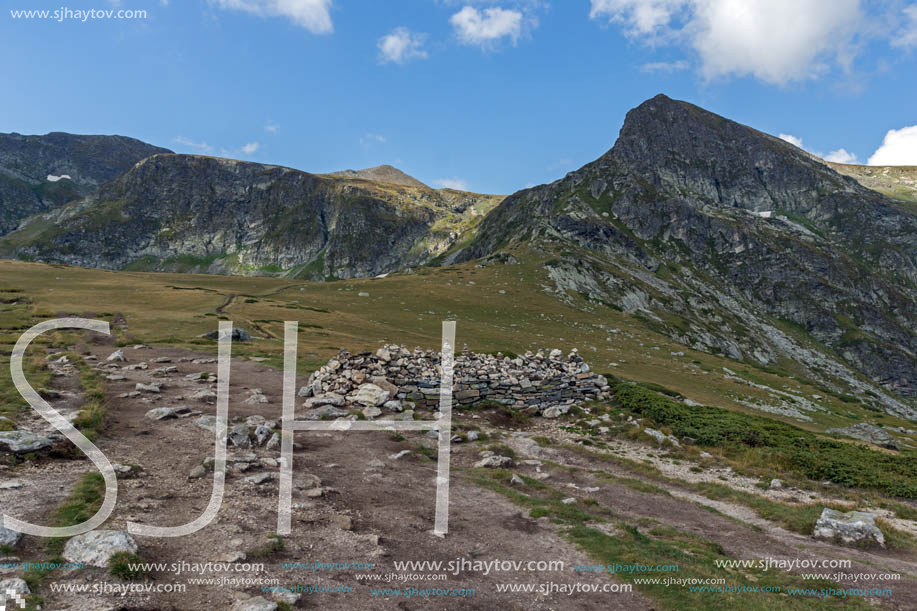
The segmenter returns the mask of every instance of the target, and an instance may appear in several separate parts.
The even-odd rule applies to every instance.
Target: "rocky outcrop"
[[[446,261],[463,261],[503,252],[543,257],[556,295],[572,304],[579,296],[642,316],[650,326],[693,348],[769,365],[786,356],[811,366],[811,375],[829,385],[849,384],[855,394],[866,395],[870,385],[859,383],[851,369],[860,370],[890,392],[917,395],[917,226],[917,217],[893,201],[828,168],[823,162],[783,141],[685,103],[659,95],[629,112],[614,147],[599,159],[553,183],[512,194],[485,219],[472,243],[446,256]],[[842,357],[824,351],[813,360],[788,330],[803,330]],[[900,415],[916,415],[890,398],[883,407]]]
[[[827,433],[839,434],[843,435],[882,447],[889,449],[899,450],[899,444],[891,434],[884,430],[873,425],[865,423],[858,423],[849,427],[828,429]]]
[[[56,132],[40,136],[27,136],[15,133],[0,135],[0,235],[10,232],[26,217],[45,211],[89,194],[100,185],[115,178],[129,169],[137,162],[151,155],[170,152],[166,149],[150,145],[135,139],[119,136],[76,135]]]
[[[24,228],[0,240],[0,253],[37,260],[64,262],[81,266],[115,269],[278,275],[317,280],[373,276],[424,263],[452,246],[499,198],[391,184],[378,185],[365,180],[320,176],[283,167],[188,155],[157,155],[143,161],[92,196],[31,220]]]

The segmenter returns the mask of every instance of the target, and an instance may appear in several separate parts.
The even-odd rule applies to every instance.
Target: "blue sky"
[[[221,155],[320,172],[390,163],[434,186],[453,185],[481,192],[508,193],[529,185],[551,181],[599,156],[613,144],[627,110],[659,92],[694,103],[767,132],[800,139],[808,150],[834,158],[917,166],[917,2],[841,0],[493,0],[169,0],[0,0],[0,111],[0,131],[26,133],[58,131],[128,135],[181,152]],[[145,19],[13,18],[11,10],[146,10]]]

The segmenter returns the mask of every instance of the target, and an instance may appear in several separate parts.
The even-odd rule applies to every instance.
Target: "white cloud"
[[[860,8],[860,0],[834,0],[828,7],[823,0],[591,0],[590,18],[621,25],[628,36],[645,40],[649,44],[669,43],[686,45],[699,55],[701,74],[708,80],[725,76],[751,76],[768,83],[781,85],[814,77],[829,70],[832,63],[848,67],[855,53],[853,40],[865,21]]]
[[[685,0],[591,0],[590,19],[606,18],[613,22],[625,25],[626,31],[630,36],[649,35],[656,33],[660,29],[668,26],[675,14],[682,10],[687,3]]]
[[[808,149],[804,144],[802,139],[790,134],[780,133],[779,138],[818,157],[826,161],[838,163],[853,164],[857,163],[857,156],[843,148],[832,151],[826,154]]]
[[[442,178],[434,181],[434,185],[444,188],[452,189],[462,191],[468,191],[468,183],[462,179],[453,177],[455,178]]]
[[[223,9],[240,11],[263,17],[283,17],[315,34],[331,33],[334,29],[330,14],[332,0],[210,0],[211,4]]]
[[[827,154],[822,158],[826,161],[845,164],[856,164],[858,160],[856,155],[847,151],[845,148],[841,148]]]
[[[275,134],[279,131],[280,127],[280,126],[272,122],[270,122],[263,127],[265,131],[270,133]]]
[[[241,147],[241,152],[249,156],[255,153],[260,147],[260,143],[256,142],[249,142]]]
[[[670,73],[684,70],[690,67],[688,62],[683,60],[679,60],[674,62],[652,62],[641,65],[641,71],[649,73]]]
[[[210,153],[214,151],[214,148],[206,142],[197,142],[182,136],[180,136],[173,139],[173,143],[187,149],[190,149],[198,153]]]
[[[383,144],[387,142],[387,138],[382,134],[369,132],[359,138],[361,146],[368,147],[374,144]]]
[[[917,125],[889,130],[885,136],[882,144],[868,160],[868,165],[917,165]]]
[[[515,45],[522,34],[524,25],[523,13],[517,10],[505,9],[497,7],[486,8],[482,11],[472,6],[464,6],[461,10],[450,17],[450,21],[460,41],[467,45],[478,45],[486,47],[495,43],[501,38],[509,37]]]
[[[779,133],[779,138],[794,145],[795,146],[804,149],[804,147],[802,139],[792,135],[783,133]]]
[[[406,27],[397,27],[392,32],[381,38],[377,42],[380,60],[384,63],[389,62],[402,64],[412,59],[426,59],[428,54],[422,47],[426,38],[426,34],[413,34]]]
[[[913,4],[903,9],[904,16],[902,20],[902,26],[892,39],[892,46],[911,47],[917,47],[917,4]]]

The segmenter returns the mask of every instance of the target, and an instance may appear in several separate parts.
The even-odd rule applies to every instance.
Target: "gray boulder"
[[[884,535],[875,523],[876,514],[854,511],[844,513],[830,508],[825,508],[817,522],[813,533],[816,538],[828,539],[841,542],[845,544],[867,544],[876,543],[881,546],[885,546]]]
[[[239,424],[232,427],[229,432],[228,438],[233,447],[242,448],[247,448],[251,446],[249,435],[249,429],[247,424]]]
[[[135,540],[125,532],[120,530],[95,530],[69,539],[64,547],[63,556],[68,562],[79,563],[97,567],[107,568],[108,562],[112,555],[121,552],[136,553],[138,548]]]
[[[546,418],[557,418],[569,412],[570,406],[568,405],[556,405],[547,408],[543,411],[541,415]]]
[[[260,425],[255,428],[253,435],[256,445],[261,446],[265,444],[272,435],[272,430],[266,426]]]
[[[150,420],[159,421],[169,419],[178,418],[175,409],[166,407],[152,409],[146,412],[145,417]]]
[[[13,547],[18,544],[22,536],[19,532],[0,526],[0,546]],[[0,594],[2,594],[2,590],[0,590]]]
[[[13,453],[26,453],[33,452],[49,448],[53,446],[54,442],[51,438],[37,435],[29,431],[21,430],[7,431],[0,432],[0,448],[4,447],[9,451]]]
[[[31,594],[30,588],[28,586],[27,582],[19,578],[10,578],[8,579],[0,580],[0,603],[7,601],[12,605],[13,601],[7,599],[7,593],[10,592],[21,595],[27,595]],[[8,606],[12,609],[16,609],[18,605]]]
[[[504,468],[512,466],[513,462],[512,458],[504,456],[495,455],[486,457],[474,464],[474,468]]]

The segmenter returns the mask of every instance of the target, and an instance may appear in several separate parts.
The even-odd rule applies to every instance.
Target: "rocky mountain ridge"
[[[77,135],[57,132],[43,135],[0,134],[0,236],[14,230],[22,220],[32,215],[49,210],[69,201],[86,196],[102,184],[114,179],[142,159],[151,155],[172,151],[123,136]]]
[[[90,196],[36,217],[25,228],[0,240],[0,250],[10,255],[108,269],[276,275],[318,280],[382,274],[425,263],[453,245],[499,201],[497,197],[389,183],[375,183],[364,179],[316,175],[284,167],[202,156],[158,154],[144,160]]]
[[[843,378],[862,392],[871,392],[852,370],[859,370],[887,389],[905,395],[917,394],[917,218],[893,202],[780,140],[685,103],[658,96],[629,112],[615,146],[599,159],[553,183],[519,192],[509,197],[489,215],[470,244],[447,255],[446,261],[465,261],[502,252],[527,252],[546,257],[554,292],[571,302],[578,295],[634,314],[688,346],[776,367],[784,357],[807,363],[816,379]],[[828,349],[805,347],[797,338],[800,330]]]

